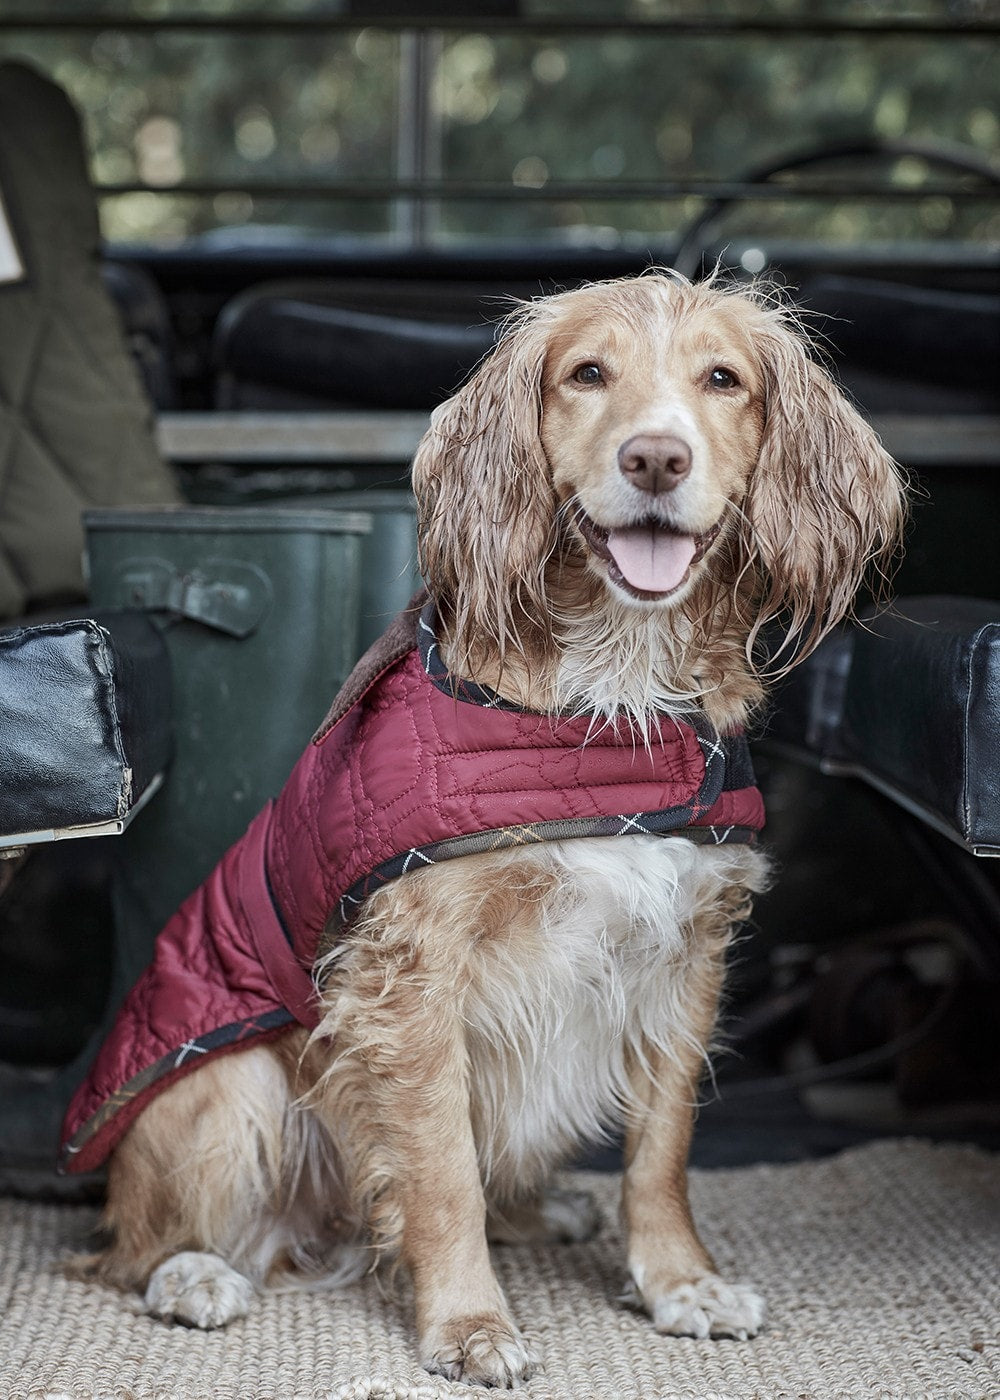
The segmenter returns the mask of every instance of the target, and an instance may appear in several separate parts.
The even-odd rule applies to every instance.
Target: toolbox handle
[[[253,633],[269,610],[273,597],[272,586],[265,572],[254,563],[226,558],[205,558],[197,568],[181,571],[167,560],[152,555],[123,560],[113,572],[107,605],[164,613],[197,622],[237,638],[244,638]]]

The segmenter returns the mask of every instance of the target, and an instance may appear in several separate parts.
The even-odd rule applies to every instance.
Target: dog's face
[[[762,626],[781,617],[787,630],[782,656],[800,659],[848,612],[868,566],[894,556],[905,516],[903,480],[872,431],[813,358],[792,313],[764,293],[654,274],[595,285],[525,304],[514,314],[496,349],[462,390],[439,408],[413,462],[424,572],[431,590],[451,613],[457,655],[551,650],[553,616],[573,605],[572,588],[582,579],[578,607],[593,608],[595,595],[638,616],[657,612],[706,651],[741,631],[748,657]]]
[[[651,297],[640,335],[633,323],[597,304],[588,309],[588,293],[580,293],[580,302],[552,335],[543,373],[540,437],[556,496],[592,571],[614,591],[645,604],[670,604],[680,601],[725,526],[732,504],[743,499],[762,444],[765,414],[763,379],[739,319],[725,307],[682,313],[678,297]]]

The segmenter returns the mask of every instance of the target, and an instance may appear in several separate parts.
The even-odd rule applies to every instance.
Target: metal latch
[[[114,571],[103,605],[161,612],[195,621],[235,637],[246,637],[254,631],[267,613],[273,598],[272,586],[265,572],[255,564],[229,558],[207,557],[197,567],[181,571],[168,560],[149,556],[124,560]]]

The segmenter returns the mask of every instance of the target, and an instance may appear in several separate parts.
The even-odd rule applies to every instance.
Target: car
[[[352,665],[419,585],[409,462],[433,411],[489,352],[515,300],[659,267],[768,287],[796,305],[825,362],[910,476],[911,525],[889,591],[878,578],[847,622],[781,684],[751,734],[779,879],[760,899],[733,959],[721,1054],[692,1145],[696,1169],[821,1164],[835,1153],[912,1136],[994,1152],[1000,1145],[1000,1061],[992,1032],[1000,988],[1000,784],[995,736],[1000,700],[1000,581],[995,540],[1000,488],[1000,272],[994,17],[927,0],[905,17],[836,6],[726,7],[683,16],[655,3],[589,8],[570,3],[400,4],[79,7],[51,1],[0,16],[0,397],[11,423],[0,488],[0,1188],[29,1196],[99,1197],[103,1183],[55,1176],[55,1136],[68,1097],[119,999],[147,960],[155,932],[279,787]],[[584,1159],[585,1170],[617,1171],[622,1143],[614,1138]]]

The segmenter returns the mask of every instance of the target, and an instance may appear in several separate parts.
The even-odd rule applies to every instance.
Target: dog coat
[[[403,615],[357,666],[283,789],[175,914],[157,939],[152,963],[134,987],[66,1115],[62,1164],[66,1171],[90,1170],[104,1160],[150,1097],[212,1057],[270,1038],[296,1022],[313,1029],[320,1019],[312,968],[345,935],[364,900],[387,882],[440,861],[549,840],[644,833],[714,843],[752,841],[763,824],[763,807],[743,735],[720,737],[697,712],[684,721],[663,716],[645,745],[629,725],[524,711],[486,689],[449,675],[436,648],[434,606],[427,602],[414,629],[414,611]]]

